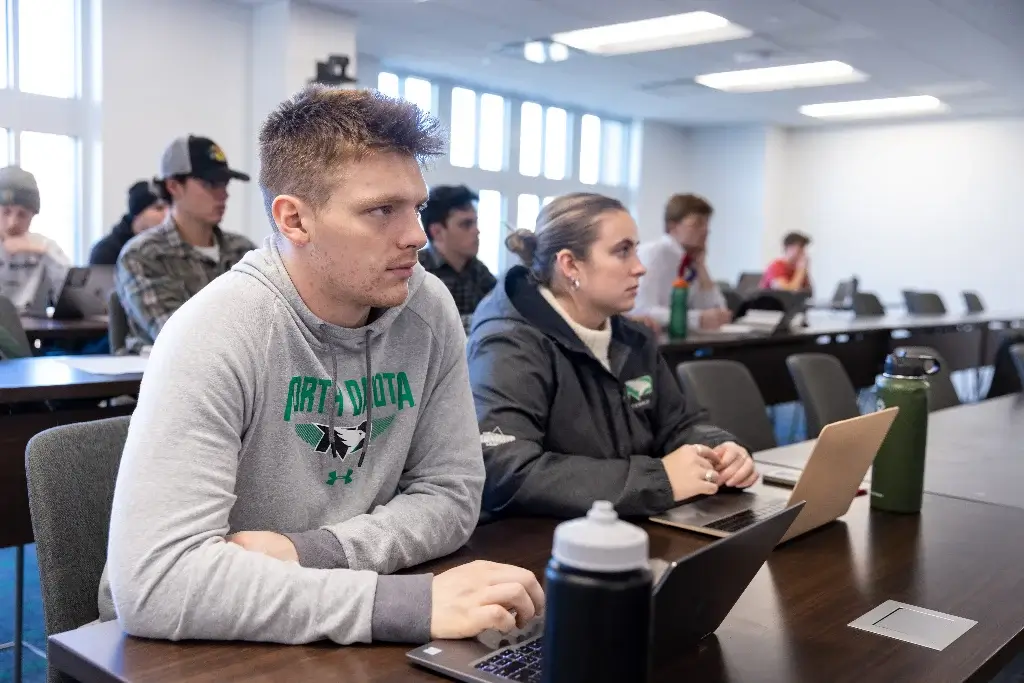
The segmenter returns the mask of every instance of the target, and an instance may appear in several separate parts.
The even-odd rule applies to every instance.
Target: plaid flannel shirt
[[[128,242],[118,258],[115,280],[116,289],[127,318],[129,328],[126,346],[129,352],[138,353],[145,346],[152,345],[163,326],[175,311],[214,279],[232,268],[247,252],[257,247],[246,237],[214,228],[214,236],[219,248],[219,260],[215,262],[183,240],[172,218],[168,216],[164,223],[141,234]]]
[[[449,290],[465,323],[472,315],[483,298],[495,287],[497,280],[487,267],[478,258],[472,258],[461,271],[457,271],[445,261],[435,250],[428,246],[418,252],[419,262],[426,270],[439,278]]]

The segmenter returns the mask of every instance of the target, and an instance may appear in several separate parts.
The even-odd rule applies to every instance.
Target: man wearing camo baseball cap
[[[215,278],[229,270],[255,245],[246,237],[222,230],[219,225],[225,213],[228,196],[228,186],[231,180],[249,182],[249,175],[231,168],[222,149],[210,138],[190,135],[173,140],[163,154],[156,186],[162,197],[170,206],[170,211],[162,224],[143,233],[126,244],[117,262],[116,288],[127,315],[129,325],[128,350],[137,352],[152,344],[165,323],[177,309]]]

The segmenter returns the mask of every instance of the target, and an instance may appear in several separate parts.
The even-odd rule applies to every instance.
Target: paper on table
[[[61,362],[71,367],[91,374],[106,375],[140,374],[145,371],[148,358],[136,356],[120,356],[105,355],[101,356],[83,356],[62,358]]]

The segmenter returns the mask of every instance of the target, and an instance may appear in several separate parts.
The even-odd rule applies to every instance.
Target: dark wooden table
[[[927,494],[920,517],[870,512],[866,496],[857,498],[846,518],[782,546],[774,552],[714,637],[654,677],[656,681],[827,683],[942,683],[987,681],[1024,647],[1024,570],[1024,510]],[[50,663],[85,683],[218,683],[225,680],[384,683],[443,680],[406,663],[407,646],[318,644],[306,646],[236,643],[173,643],[142,640],[124,636],[116,623],[88,626],[50,638]],[[978,624],[945,650],[940,652],[849,628],[847,624],[889,598],[976,620]],[[435,571],[475,558],[520,564],[539,574],[548,558],[554,521],[518,518],[480,527],[465,549],[428,567]],[[704,537],[648,523],[652,557],[678,558],[708,543]]]
[[[104,376],[87,373],[72,368],[60,362],[59,357],[35,357],[0,361],[0,521],[0,548],[31,543],[33,536],[28,506],[25,466],[25,449],[29,440],[41,431],[57,426],[129,414],[133,406],[100,407],[99,401],[105,398],[138,393],[141,375]],[[54,401],[63,401],[61,405],[47,405]]]
[[[1024,508],[1024,395],[1017,394],[933,412],[929,416],[925,481],[925,490],[930,493],[956,497],[968,500]],[[802,469],[810,456],[815,441],[809,441],[755,453],[755,460],[760,464]]]
[[[41,340],[45,341],[66,340],[78,340],[94,338],[99,338],[108,333],[108,320],[106,316],[97,317],[75,320],[55,320],[47,318],[28,316],[22,316],[20,320],[30,341]]]
[[[991,364],[995,349],[1004,332],[1024,330],[1024,313],[993,313],[962,315],[922,316],[893,315],[870,318],[853,318],[851,314],[829,312],[810,316],[811,324],[793,333],[770,336],[762,334],[693,334],[683,340],[666,340],[661,346],[661,352],[672,369],[682,362],[709,358],[737,360],[750,370],[766,401],[770,405],[799,400],[785,362],[787,357],[797,353],[819,352],[835,355],[842,363],[856,388],[871,386],[887,354],[899,346],[931,346],[945,358],[951,370],[964,370]]]

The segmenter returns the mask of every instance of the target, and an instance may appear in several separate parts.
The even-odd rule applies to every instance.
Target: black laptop
[[[652,561],[655,577],[653,596],[652,661],[654,670],[677,658],[718,628],[805,505],[801,502],[683,558],[657,567],[657,561]],[[459,681],[470,683],[540,683],[543,619],[537,619],[520,631],[505,636],[491,630],[474,639],[434,641],[406,653],[412,662]]]
[[[69,269],[63,285],[54,305],[53,319],[70,320],[107,315],[107,303],[110,292],[114,289],[114,266],[95,265],[87,267],[74,267]]]

